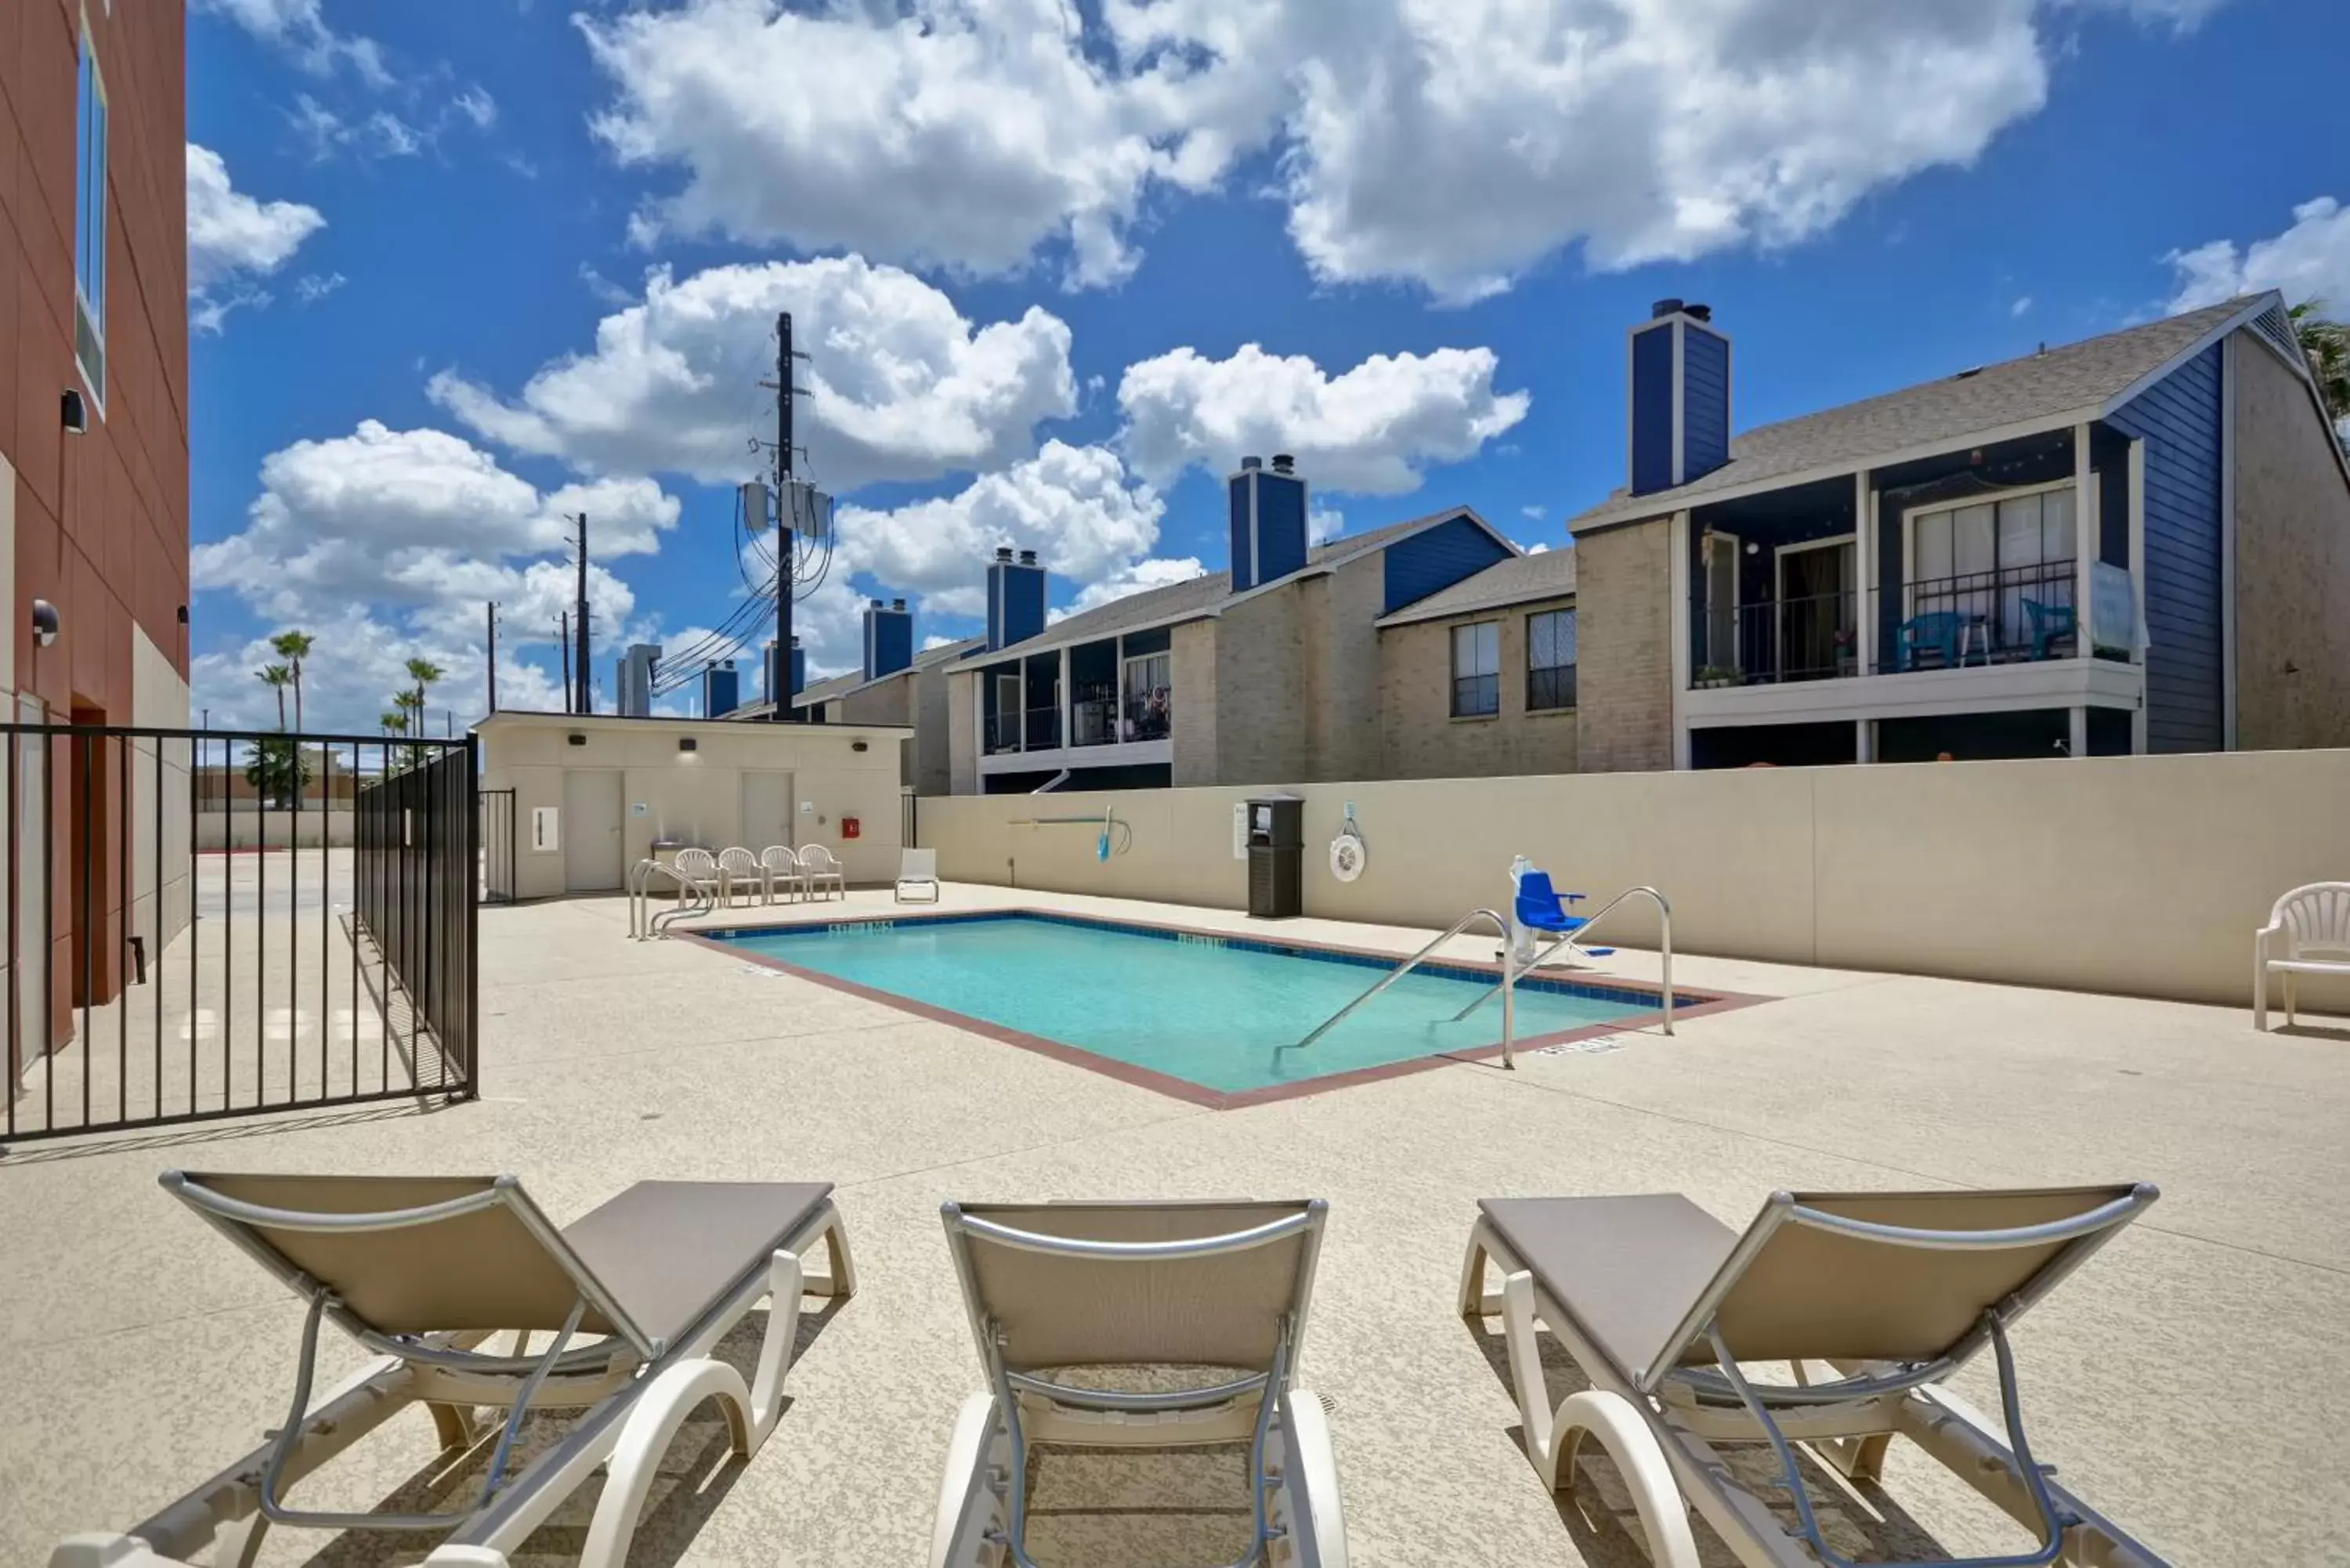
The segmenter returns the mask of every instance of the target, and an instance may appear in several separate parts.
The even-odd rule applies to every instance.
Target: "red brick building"
[[[180,0],[0,0],[0,599],[8,618],[0,644],[0,698],[15,721],[185,727],[188,716],[189,457],[185,166],[185,8]],[[66,1011],[85,996],[101,1002],[117,992],[130,933],[157,949],[186,921],[185,842],[118,824],[157,819],[151,791],[184,791],[184,748],[167,748],[160,772],[153,748],[51,742],[46,770],[36,741],[17,747],[19,868],[10,909],[23,1019],[36,1018],[42,977],[31,950],[47,936],[52,1042],[64,1037]],[[55,639],[43,647],[35,633],[36,601],[55,607]]]

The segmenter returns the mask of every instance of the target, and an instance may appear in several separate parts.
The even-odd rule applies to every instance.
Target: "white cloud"
[[[1520,508],[1521,515],[1531,521],[1541,522],[1547,517],[1547,506],[1537,504],[1524,505]]]
[[[681,169],[682,187],[637,217],[641,241],[671,228],[994,275],[1020,269],[1044,246],[1073,286],[1112,284],[1130,274],[1153,194],[1212,189],[1246,156],[1272,153],[1294,243],[1322,280],[1411,279],[1447,299],[1474,299],[1576,245],[1600,269],[1803,240],[1835,223],[1869,193],[1932,167],[1971,163],[2001,130],[2038,111],[2049,92],[2050,24],[2090,5],[2184,31],[2220,0],[1970,0],[1970,4],[1887,5],[1879,0],[1363,0],[1346,5],[1267,0],[1103,0],[1096,18],[1058,0],[691,0],[675,9],[579,23],[616,95],[594,128],[623,162]]]
[[[1117,394],[1126,421],[1119,442],[1139,472],[1161,484],[1195,462],[1221,473],[1246,454],[1294,453],[1312,485],[1357,493],[1397,493],[1416,488],[1428,463],[1465,460],[1523,418],[1531,403],[1527,393],[1493,390],[1496,358],[1492,349],[1438,349],[1427,355],[1376,355],[1334,377],[1305,356],[1277,357],[1250,343],[1224,360],[1207,359],[1188,347],[1128,367]]]
[[[1075,447],[1049,439],[1035,457],[981,477],[955,494],[921,501],[887,511],[843,507],[839,533],[845,564],[891,590],[921,594],[927,612],[973,615],[983,614],[985,563],[1000,545],[1035,550],[1052,575],[1088,585],[1131,569],[1156,544],[1164,504],[1151,486],[1131,480],[1117,453],[1102,447]]]
[[[345,153],[361,161],[417,156],[438,146],[452,129],[490,130],[497,116],[496,101],[479,85],[467,85],[432,109],[428,115],[405,117],[381,107],[359,115],[345,115],[307,94],[298,94],[286,117],[315,162],[323,162]]]
[[[393,81],[378,44],[363,36],[337,34],[326,26],[321,14],[321,0],[192,0],[193,10],[226,17],[257,38],[287,52],[302,69],[320,77],[331,75],[339,64],[347,63],[370,86],[386,87]]]
[[[2293,208],[2293,223],[2282,233],[2239,248],[2231,240],[2219,239],[2164,257],[2177,272],[2178,291],[2170,305],[2174,311],[2190,310],[2258,290],[2278,288],[2295,305],[2310,298],[2324,299],[2335,311],[2350,310],[2350,211],[2334,197],[2323,195]]]
[[[224,160],[214,151],[190,141],[185,148],[185,168],[191,328],[200,333],[218,333],[228,313],[240,306],[266,305],[270,296],[255,281],[277,271],[326,221],[314,207],[287,200],[263,202],[234,189]]]
[[[1206,569],[1196,557],[1170,558],[1148,557],[1130,563],[1085,586],[1067,607],[1048,612],[1048,623],[1054,623],[1144,591],[1189,581],[1204,575]]]
[[[1343,532],[1345,524],[1344,514],[1336,510],[1310,504],[1307,521],[1309,543],[1318,545],[1336,536]]]
[[[2034,303],[2032,296],[2024,296],[2016,299],[2011,306],[2011,317],[2019,318],[2027,314],[2032,308]]]
[[[294,288],[297,303],[307,305],[316,303],[338,290],[348,283],[347,277],[338,270],[328,274],[307,274],[298,279]]]
[[[793,312],[801,386],[813,395],[800,400],[795,440],[808,450],[807,473],[836,494],[879,479],[920,480],[997,467],[1032,451],[1035,424],[1075,411],[1069,328],[1053,315],[1033,306],[1018,319],[973,327],[945,295],[910,274],[851,256],[807,262],[723,265],[675,282],[665,267],[648,274],[643,300],[602,319],[593,349],[544,366],[510,401],[451,370],[432,379],[430,395],[481,434],[522,452],[558,456],[586,469],[684,472],[707,482],[741,481],[766,466],[748,442],[774,439],[774,394],[757,384],[775,378],[774,327],[778,311]]]

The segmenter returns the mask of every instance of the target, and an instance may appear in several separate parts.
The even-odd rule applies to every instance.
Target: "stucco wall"
[[[2332,439],[2302,380],[2248,332],[2234,347],[2238,745],[2244,750],[2350,744],[2350,490],[2328,445]]]
[[[484,788],[515,790],[516,896],[529,899],[565,892],[565,853],[533,849],[530,827],[535,808],[563,805],[563,774],[569,770],[613,770],[621,773],[623,867],[649,855],[655,837],[668,836],[717,849],[742,841],[742,774],[751,771],[791,774],[795,805],[794,844],[822,843],[842,860],[851,883],[887,883],[898,871],[901,820],[898,731],[854,726],[769,725],[705,722],[531,720],[503,714],[481,727]],[[841,818],[858,816],[861,836],[853,842],[842,837]],[[681,734],[696,739],[696,752],[679,752]],[[567,744],[572,732],[588,737],[583,747]],[[868,743],[864,753],[852,750],[858,738]]]
[[[1527,711],[1526,624],[1530,615],[1574,607],[1573,596],[1389,628],[1378,634],[1382,750],[1378,776],[1396,779],[1462,777],[1510,774],[1563,774],[1577,772],[1577,716],[1575,708]],[[1487,621],[1499,621],[1500,714],[1484,718],[1452,717],[1451,637],[1454,627]]]
[[[1584,772],[1664,770],[1672,766],[1670,522],[1662,518],[1597,531],[1576,538],[1578,604],[1578,761]]]
[[[2350,750],[1887,766],[1305,784],[1305,914],[1438,929],[1508,896],[1507,866],[1524,852],[1565,887],[1604,898],[1634,884],[1654,884],[1672,901],[1678,950],[2248,1004],[2251,937],[2287,887],[2340,876],[2350,864]],[[1245,863],[1231,858],[1231,808],[1253,791],[1218,788],[1056,796],[1055,815],[1112,811],[1133,830],[1130,849],[1097,864],[1088,833],[1006,826],[1034,809],[1024,800],[962,797],[924,805],[923,830],[948,878],[1234,908],[1245,907]],[[1336,883],[1322,853],[1350,800],[1368,844],[1368,869],[1356,884]],[[1607,928],[1629,944],[1652,941],[1654,922],[1639,914]],[[2310,1003],[2350,1011],[2350,989],[2310,986]]]

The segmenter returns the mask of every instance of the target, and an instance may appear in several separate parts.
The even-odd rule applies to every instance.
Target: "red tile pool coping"
[[[1221,1091],[1140,1066],[759,953],[722,939],[776,928],[773,921],[754,925],[700,928],[671,934],[725,955],[1214,1110],[1234,1109],[1305,1096],[1501,1055],[1500,1044],[1482,1046],[1330,1074],[1293,1083],[1244,1091]],[[785,925],[952,924],[995,917],[1030,917],[1109,928],[1128,927],[1181,936],[1266,942],[1274,937],[1123,918],[1103,919],[1045,909],[1009,907],[962,915],[867,915]],[[1675,996],[1698,999],[1673,1008],[1675,1022],[1744,1008],[1771,999],[1757,995],[1675,987]],[[1519,1054],[1641,1029],[1626,1020],[1516,1040],[1513,1048]],[[1357,947],[1281,936],[1276,945],[1395,964],[1406,955]],[[1606,988],[1640,995],[1661,1007],[1661,988],[1607,976]],[[1500,966],[1487,961],[1446,958],[1442,967],[1500,978]]]

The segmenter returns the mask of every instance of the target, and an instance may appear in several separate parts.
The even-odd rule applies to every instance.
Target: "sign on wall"
[[[553,852],[559,848],[558,830],[560,808],[556,806],[536,806],[532,811],[531,849],[535,852]]]

